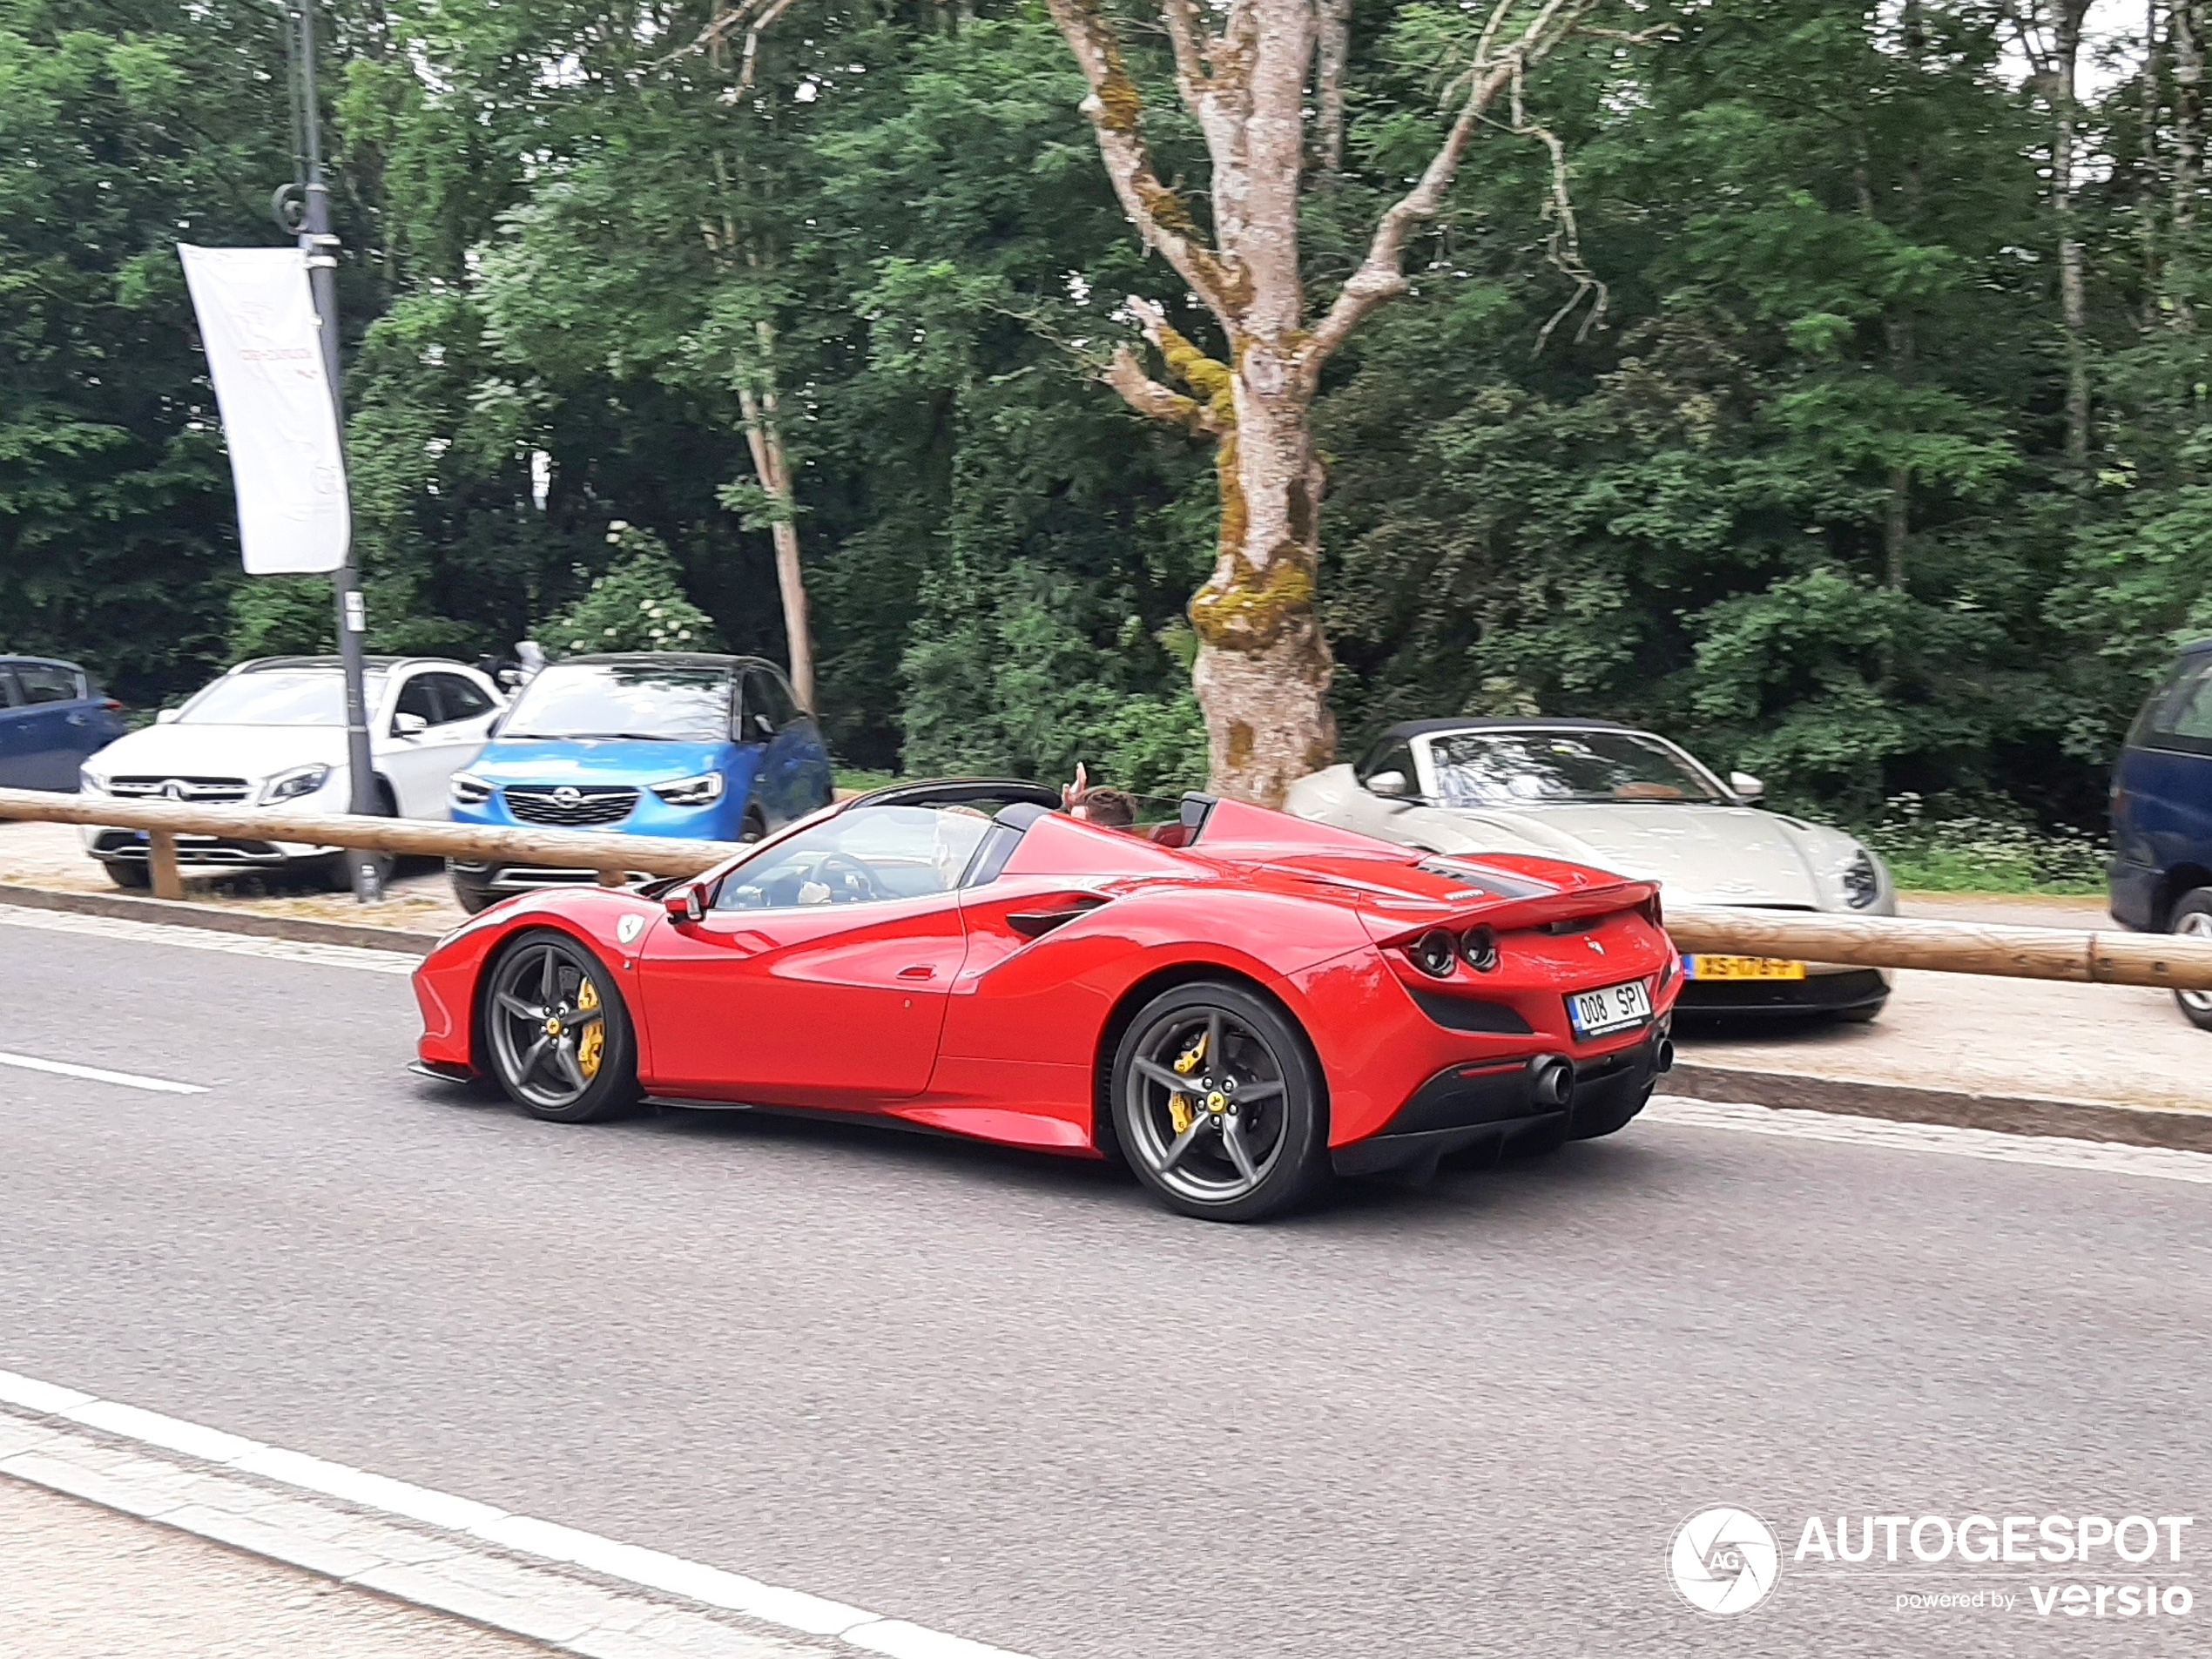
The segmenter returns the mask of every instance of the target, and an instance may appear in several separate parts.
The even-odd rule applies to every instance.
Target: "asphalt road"
[[[1281,1225],[1231,1230],[1170,1217],[1109,1170],[888,1132],[732,1115],[663,1114],[599,1128],[551,1127],[402,1074],[415,1026],[406,981],[392,975],[0,924],[0,1049],[209,1086],[188,1097],[0,1069],[0,1366],[823,1594],[1048,1659],[1450,1659],[1475,1655],[2199,1652],[2212,1608],[2212,1456],[2206,1437],[2212,1186],[1651,1123],[1520,1169],[1348,1189],[1332,1208]],[[1760,1608],[1723,1622],[1689,1610],[1666,1574],[1668,1544],[1684,1517],[1720,1502],[1765,1514],[1791,1548],[1806,1514],[2198,1514],[2190,1561],[2160,1574],[2205,1602],[2190,1617],[2142,1621],[1893,1609],[1899,1579],[1794,1570]]]

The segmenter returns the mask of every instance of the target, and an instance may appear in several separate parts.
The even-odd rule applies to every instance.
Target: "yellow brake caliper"
[[[604,1022],[603,1018],[590,1023],[579,1037],[577,1046],[577,1061],[579,1068],[587,1079],[595,1077],[601,1061],[604,1040]],[[579,1010],[594,1009],[601,1005],[595,984],[586,976],[577,992],[577,1005]]]
[[[1172,1128],[1177,1136],[1188,1130],[1195,1118],[1195,1107],[1189,1096],[1181,1092],[1173,1092],[1168,1103]],[[1207,1035],[1202,1032],[1194,1046],[1177,1058],[1173,1064],[1173,1070],[1179,1076],[1187,1076],[1197,1069],[1205,1058]]]

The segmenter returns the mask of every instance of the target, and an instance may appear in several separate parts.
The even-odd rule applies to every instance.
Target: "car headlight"
[[[449,779],[449,799],[454,805],[471,806],[484,804],[493,792],[493,786],[482,779],[464,772],[455,772]]]
[[[260,798],[262,804],[271,804],[308,795],[321,788],[330,777],[332,768],[328,765],[316,764],[295,768],[273,777],[263,786]]]
[[[80,766],[79,788],[81,792],[104,794],[108,793],[107,780],[105,776],[95,772],[89,766]]]
[[[1870,853],[1861,847],[1841,873],[1848,904],[1854,908],[1864,909],[1872,905],[1878,896],[1881,884],[1878,868]]]
[[[718,771],[651,786],[653,793],[665,804],[677,806],[698,806],[710,804],[722,798],[725,788],[724,776]]]

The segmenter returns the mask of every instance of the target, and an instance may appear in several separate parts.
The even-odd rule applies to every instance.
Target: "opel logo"
[[[580,791],[572,786],[561,786],[552,791],[552,799],[557,805],[563,807],[573,807],[580,804],[583,798]]]

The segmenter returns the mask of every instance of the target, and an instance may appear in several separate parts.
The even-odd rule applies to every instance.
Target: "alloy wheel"
[[[2173,929],[2175,935],[2212,944],[2212,913],[2193,911],[2179,918]],[[2175,993],[2183,1007],[2195,1014],[2212,1017],[2212,990],[2184,990]]]
[[[1265,1181],[1290,1147],[1285,1068],[1266,1037],[1229,1010],[1204,1007],[1179,1009],[1163,1017],[1140,1037],[1125,1079],[1130,1149],[1163,1188],[1194,1203],[1221,1205],[1250,1195]]]
[[[606,1039],[605,1007],[591,970],[576,951],[554,942],[539,942],[512,952],[499,965],[485,1015],[494,1058],[503,1082],[526,1104],[556,1111],[576,1104],[590,1088],[604,1064]]]

